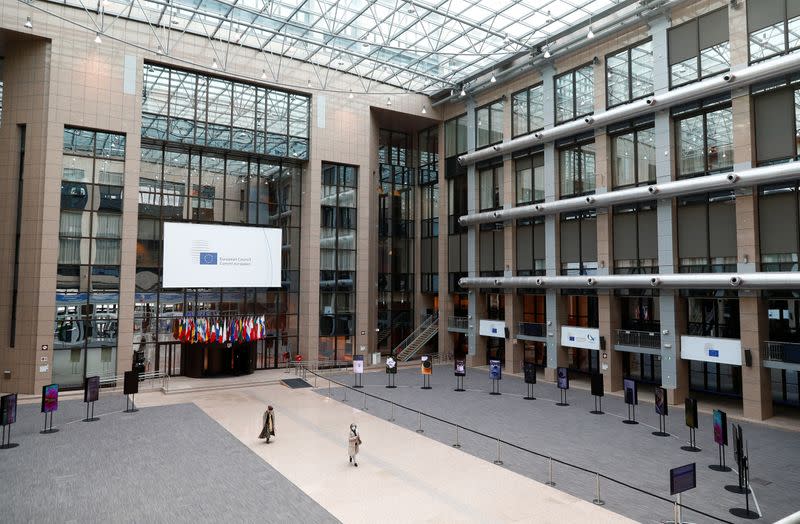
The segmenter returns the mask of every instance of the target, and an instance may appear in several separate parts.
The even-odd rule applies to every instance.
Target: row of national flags
[[[265,316],[258,316],[223,318],[203,318],[185,317],[173,320],[173,338],[182,342],[191,344],[198,343],[227,343],[246,342],[264,339],[266,335],[266,325]]]

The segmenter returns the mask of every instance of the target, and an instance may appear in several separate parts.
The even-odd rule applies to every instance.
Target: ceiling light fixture
[[[24,22],[24,27],[28,29],[32,29],[33,26],[32,25],[31,17],[29,16],[28,15],[25,24]]]
[[[423,114],[427,114],[427,111],[425,106],[423,104],[421,112]]]
[[[496,78],[493,72],[492,75],[490,79],[490,83],[494,83],[496,82]]]
[[[218,69],[219,67],[216,57],[215,56],[212,60],[212,68],[214,69]]]
[[[462,85],[460,92],[460,96],[463,97],[466,95],[465,87],[463,86]]]
[[[158,45],[157,52],[157,54],[162,55],[164,54],[163,47],[160,45]]]
[[[94,42],[99,45],[100,43],[101,45],[102,41],[99,31],[97,34],[96,32],[96,38],[95,36]]]
[[[307,83],[307,87],[310,88],[312,87],[312,83],[310,78]]]
[[[349,91],[348,99],[352,99],[354,98],[354,94],[353,93],[351,88]]]
[[[264,80],[268,79],[267,78],[267,75],[265,69],[262,69],[261,79]]]
[[[544,53],[543,55],[545,59],[549,59],[551,56],[550,50],[548,45],[545,49]]]
[[[386,104],[387,106],[391,106],[392,105],[391,98],[389,97],[387,97],[387,101]]]
[[[593,39],[595,35],[594,34],[590,25],[587,35],[587,39]]]

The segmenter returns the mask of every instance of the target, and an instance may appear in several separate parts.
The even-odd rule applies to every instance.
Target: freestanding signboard
[[[725,412],[721,410],[714,410],[712,418],[714,442],[718,444],[719,450],[719,465],[714,464],[710,465],[709,468],[716,471],[726,472],[731,470],[725,463],[725,448],[728,444],[728,438],[727,417]]]
[[[466,373],[466,369],[465,360],[461,359],[456,359],[454,362],[454,375],[456,378],[456,387],[453,391],[462,392],[466,390],[463,387],[463,383]]]
[[[591,377],[591,393],[594,399],[594,409],[589,413],[599,415],[604,413],[602,410],[602,398],[604,395],[604,376],[600,373],[594,373]]]
[[[354,355],[352,363],[353,367],[354,379],[354,388],[359,388],[363,387],[364,355]]]
[[[98,376],[85,377],[84,390],[84,401],[86,404],[87,413],[86,418],[82,421],[91,422],[99,420],[99,418],[94,416],[94,403],[99,399],[100,381],[100,377]],[[91,408],[91,417],[90,414],[90,406]]]
[[[58,408],[58,384],[50,384],[42,387],[41,411],[44,415],[44,428],[40,433],[45,434],[54,433],[59,430],[52,427],[53,421],[53,414]],[[49,430],[48,427],[48,417],[49,419]]]
[[[421,357],[421,372],[423,379],[423,385],[420,389],[431,389],[430,382],[430,376],[432,373],[432,362],[429,356],[426,355]]]
[[[697,452],[702,451],[696,445],[695,431],[698,427],[697,404],[696,399],[690,397],[685,399],[685,424],[689,429],[690,435],[689,444],[681,447],[682,450],[692,452]]]
[[[567,399],[566,400],[567,391],[569,388],[569,382],[568,369],[565,367],[557,367],[557,386],[560,392],[560,401],[555,405],[560,406],[568,406]]]
[[[635,407],[638,403],[637,385],[635,380],[631,379],[623,379],[624,399],[628,409],[628,418],[622,422],[628,424],[637,424],[635,413]]]
[[[499,395],[499,382],[502,378],[501,363],[499,360],[489,360],[489,370],[490,378],[492,381],[492,395]]]
[[[138,371],[126,371],[124,375],[124,390],[123,392],[126,397],[126,412],[130,413],[138,411],[135,407],[135,394],[138,393],[139,380]]]
[[[671,469],[670,472],[670,493],[676,496],[677,502],[675,509],[674,522],[678,523],[682,522],[681,512],[682,508],[681,501],[681,493],[696,488],[696,464],[692,463],[680,467]]]
[[[397,362],[392,356],[388,356],[386,360],[386,368],[387,378],[388,382],[386,388],[396,388],[395,382],[397,371]]]
[[[2,440],[0,440],[0,449],[7,449],[17,447],[18,443],[11,443],[11,426],[16,420],[17,398],[17,393],[9,394],[0,397],[0,426],[2,426]]]
[[[666,417],[668,414],[667,390],[662,387],[656,387],[654,391],[655,411],[659,418],[659,430],[652,432],[652,435],[666,437],[670,435],[666,431]]]
[[[527,400],[535,400],[533,393],[533,385],[536,384],[537,377],[536,376],[536,370],[534,362],[523,362],[524,381],[527,387],[527,395],[523,398]]]

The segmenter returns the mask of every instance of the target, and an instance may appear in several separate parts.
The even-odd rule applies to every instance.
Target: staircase
[[[438,321],[439,317],[438,312],[430,316],[423,322],[404,340],[394,349],[393,353],[395,354],[398,361],[408,361],[429,341],[438,334],[439,328]]]

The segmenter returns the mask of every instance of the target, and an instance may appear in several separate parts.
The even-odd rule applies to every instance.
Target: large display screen
[[[13,424],[16,420],[17,393],[9,394],[0,397],[0,425],[6,425]]]
[[[263,288],[280,287],[282,231],[274,228],[165,222],[163,237],[163,288],[191,288],[252,287]]]
[[[49,413],[57,411],[58,407],[58,384],[50,384],[42,387],[41,413]]]

